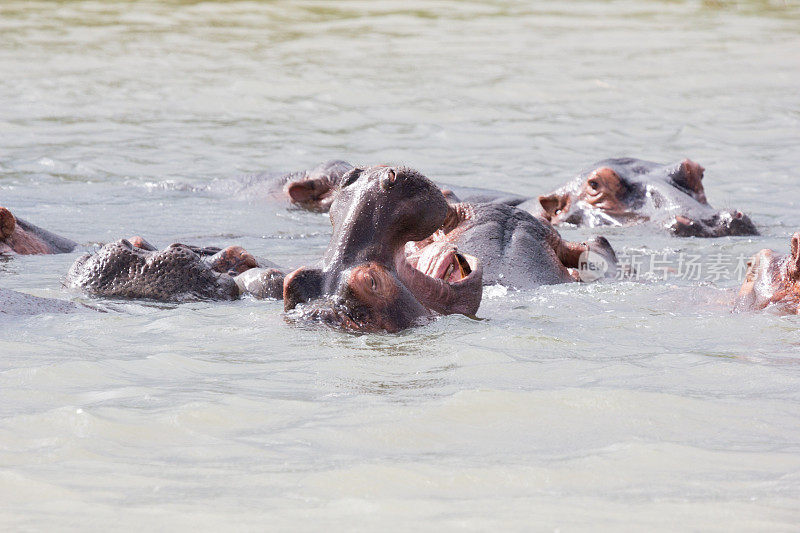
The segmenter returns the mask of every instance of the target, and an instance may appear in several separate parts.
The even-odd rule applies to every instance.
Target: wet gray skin
[[[577,269],[584,253],[590,250],[594,253],[582,258],[602,258],[606,276],[615,273],[616,258],[613,250],[605,238],[597,237],[586,243],[564,241],[557,231],[547,222],[515,207],[499,203],[458,203],[450,206],[448,216],[442,228],[430,238],[418,243],[410,244],[407,248],[411,258],[424,253],[427,247],[442,242],[454,245],[460,252],[474,256],[483,264],[483,284],[500,284],[511,287],[525,289],[546,285],[577,281],[576,272],[567,269]]]
[[[702,182],[704,170],[702,166],[688,159],[679,163],[666,165],[630,158],[617,158],[600,161],[554,192],[520,204],[520,208],[545,218],[555,225],[568,224],[593,227],[607,225],[619,226],[647,222],[663,227],[677,236],[716,237],[735,235],[758,235],[757,230],[749,217],[739,211],[716,210],[708,204]]]
[[[329,212],[334,232],[324,256],[322,269],[303,267],[288,275],[284,285],[284,305],[287,312],[301,304],[298,315],[355,331],[398,331],[413,325],[420,319],[433,313],[449,314],[454,313],[473,314],[477,311],[482,293],[480,265],[473,261],[464,276],[457,280],[425,275],[406,261],[405,244],[427,238],[443,224],[448,210],[447,203],[440,190],[424,176],[409,168],[377,167],[354,169],[344,176]],[[444,249],[443,254],[448,261],[456,260],[455,253]]]
[[[0,289],[0,315],[20,315],[22,316],[44,314],[61,313],[68,313],[78,310],[77,306],[70,302],[55,299],[38,297],[11,290],[4,289]]]
[[[449,203],[470,203],[474,204],[483,203],[499,203],[512,206],[516,206],[530,199],[529,198],[509,192],[496,190],[472,187],[467,187],[442,183],[437,183]]]
[[[240,178],[237,182],[235,194],[248,199],[263,197],[268,198],[276,197],[289,200],[291,204],[303,209],[319,212],[327,212],[333,200],[334,193],[343,175],[350,171],[354,167],[345,161],[337,160],[331,160],[322,163],[311,169],[289,173],[264,172],[250,175]]]
[[[93,296],[120,298],[145,299],[168,302],[211,299],[218,300],[229,300],[238,298],[247,288],[247,279],[255,290],[261,290],[261,297],[278,297],[282,291],[282,274],[275,269],[258,269],[262,277],[257,280],[252,272],[238,284],[239,272],[246,273],[257,265],[250,255],[237,247],[231,247],[210,256],[205,255],[205,250],[191,247],[181,244],[173,244],[162,250],[153,250],[149,244],[143,247],[133,246],[130,241],[124,239],[104,246],[95,254],[86,254],[76,260],[68,273],[66,281],[67,286],[79,289]]]
[[[0,206],[0,254],[46,254],[69,253],[75,249],[77,243],[48,231],[15,216],[6,208]]]
[[[320,212],[327,212],[330,208],[343,176],[355,166],[341,160],[331,160],[322,163],[311,169],[287,174],[266,172],[246,176],[238,180],[235,190],[236,195],[249,199],[274,197],[276,195],[289,200],[294,206],[311,211]],[[437,184],[449,202],[465,201],[474,202],[496,202],[515,205],[527,200],[528,198],[508,192],[446,184]]]

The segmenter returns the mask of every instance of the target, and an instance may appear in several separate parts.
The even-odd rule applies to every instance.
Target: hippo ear
[[[13,214],[7,209],[3,207],[0,207],[0,239],[4,239],[9,237],[12,235],[16,225],[16,220]]]
[[[800,280],[800,233],[796,233],[792,236],[791,243],[790,254],[788,267],[789,275],[794,281]]]
[[[543,209],[543,216],[549,221],[558,216],[562,210],[566,207],[567,200],[565,195],[560,195],[556,193],[544,196],[539,196],[538,200]]]
[[[448,203],[459,203],[460,201],[459,197],[451,190],[449,189],[441,189],[441,191],[443,195]]]
[[[287,311],[295,308],[297,304],[307,302],[318,297],[322,294],[324,277],[321,270],[301,267],[285,277],[283,285],[284,310]]]
[[[327,180],[320,178],[308,179],[292,182],[287,187],[287,192],[292,202],[302,205],[306,204],[310,204],[317,201],[330,191],[331,187]]]
[[[341,176],[339,183],[339,187],[343,188],[348,186],[355,182],[366,169],[367,168],[361,167],[355,167],[350,170]]]
[[[704,172],[704,168],[697,163],[689,159],[685,159],[679,165],[677,171],[673,173],[672,177],[677,184],[688,189],[693,192],[696,199],[702,203],[707,203],[707,201],[702,183]]]

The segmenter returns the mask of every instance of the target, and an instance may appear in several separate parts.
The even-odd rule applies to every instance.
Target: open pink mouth
[[[407,256],[408,262],[418,270],[428,276],[450,282],[456,282],[465,278],[472,272],[472,268],[465,256],[457,252],[455,246],[445,242],[434,242],[417,252]]]
[[[459,253],[453,245],[447,242],[437,241],[407,255],[403,249],[399,251],[395,261],[398,275],[405,285],[424,306],[442,314],[458,314],[474,315],[478,310],[482,296],[482,267],[475,257]]]

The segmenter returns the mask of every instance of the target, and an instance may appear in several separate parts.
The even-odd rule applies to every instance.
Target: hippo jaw
[[[161,251],[154,252],[134,247],[128,240],[122,240],[106,245],[95,254],[86,254],[76,260],[67,277],[67,285],[84,291],[95,296],[143,299],[174,302],[202,299],[236,299],[239,295],[239,289],[230,275],[217,272],[202,260],[200,256],[185,245],[174,244]]]
[[[431,243],[416,254],[406,256],[405,252],[397,254],[395,264],[398,276],[420,302],[426,307],[440,314],[463,314],[467,316],[475,316],[480,305],[482,297],[483,271],[482,264],[473,256],[459,253],[451,244],[439,241]]]
[[[373,332],[384,331],[393,333],[414,325],[433,314],[463,314],[473,317],[477,312],[482,296],[482,268],[475,257],[458,254],[455,260],[459,262],[458,270],[445,266],[427,274],[414,267],[401,249],[397,255],[394,269],[372,262],[359,265],[339,273],[336,293],[327,297],[308,297],[322,291],[321,271],[312,269],[299,269],[285,278],[284,301],[286,311],[296,310],[293,316],[312,320],[353,332]],[[444,250],[441,261],[435,263],[440,267],[451,260],[453,253]]]

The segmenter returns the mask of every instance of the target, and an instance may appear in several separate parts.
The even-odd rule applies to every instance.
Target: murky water
[[[452,316],[397,335],[354,335],[286,324],[278,302],[196,303],[174,306],[95,301],[60,288],[75,255],[0,259],[0,287],[90,304],[103,310],[0,320],[0,524],[9,529],[199,528],[204,529],[353,529],[577,530],[594,529],[794,530],[800,519],[800,322],[797,317],[729,313],[735,275],[704,280],[672,278],[549,287],[527,293],[488,288],[478,321]],[[617,250],[675,261],[683,254],[735,258],[768,247],[786,251],[789,235],[800,228],[798,169],[800,150],[800,6],[795,2],[545,2],[195,3],[33,2],[10,0],[0,3],[0,202],[22,217],[87,246],[139,233],[155,243],[239,244],[282,265],[295,266],[318,259],[330,236],[327,218],[259,201],[189,191],[173,184],[202,185],[248,172],[303,169],[327,158],[408,164],[441,181],[534,194],[548,191],[594,160],[624,154],[668,163],[688,156],[706,166],[705,188],[713,205],[748,211],[764,235],[757,238],[675,239],[644,228],[605,231]],[[561,233],[577,240],[592,232],[572,229]]]

